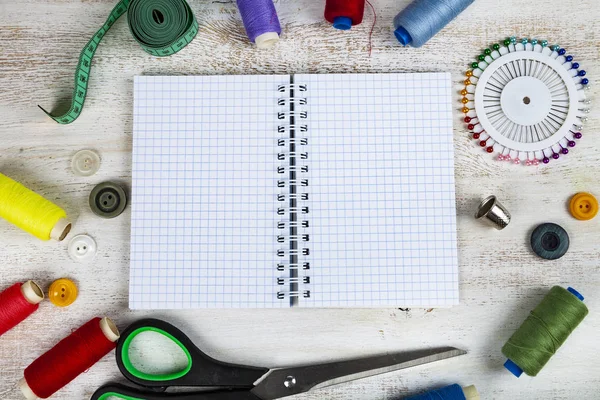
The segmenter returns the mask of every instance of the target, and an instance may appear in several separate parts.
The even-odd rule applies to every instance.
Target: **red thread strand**
[[[365,0],[327,0],[325,10],[325,18],[328,22],[333,23],[336,17],[347,17],[351,19],[353,26],[361,23],[363,19],[365,6]]]
[[[369,34],[369,57],[371,57],[372,51],[372,37],[377,20],[377,15],[375,10],[373,6],[369,0],[366,0],[366,2],[370,7],[373,13],[374,17],[373,23]]]
[[[31,390],[40,398],[47,398],[65,386],[79,375],[90,368],[103,357],[115,348],[116,344],[107,339],[100,327],[101,318],[94,318],[55,345],[55,346],[30,364],[24,371],[24,377]]]
[[[16,283],[0,293],[0,336],[2,335],[17,325],[38,309],[39,305],[29,303],[24,296],[21,290],[22,283]]]

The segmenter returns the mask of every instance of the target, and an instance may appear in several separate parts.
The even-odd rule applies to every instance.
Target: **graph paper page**
[[[418,74],[295,75],[297,84],[306,84],[308,140],[309,188],[309,227],[303,231],[310,234],[310,271],[309,298],[301,298],[301,305],[307,307],[438,306],[458,304],[458,285],[451,90],[450,73]]]
[[[133,173],[130,290],[130,309],[162,309],[219,307],[289,307],[289,302],[277,300],[276,268],[277,196],[277,138],[279,85],[289,83],[289,76],[215,76],[175,77],[145,76],[134,79]]]

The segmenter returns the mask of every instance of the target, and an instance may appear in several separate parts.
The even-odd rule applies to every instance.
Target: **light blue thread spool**
[[[475,1],[473,0],[416,0],[408,6],[395,17],[394,22],[395,29],[394,33],[399,42],[405,46],[420,47],[447,25],[470,5]]]

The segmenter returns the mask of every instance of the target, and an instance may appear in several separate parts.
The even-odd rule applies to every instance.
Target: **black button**
[[[559,225],[552,223],[545,223],[538,226],[533,232],[531,236],[531,247],[536,254],[542,258],[552,260],[562,257],[568,250],[570,242],[567,232]]]
[[[97,215],[104,218],[113,218],[121,214],[125,209],[127,202],[127,198],[124,190],[120,186],[110,182],[104,182],[97,185],[90,194],[89,201],[91,210]]]

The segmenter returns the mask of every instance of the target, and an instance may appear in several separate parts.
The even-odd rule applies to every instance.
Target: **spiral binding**
[[[286,136],[277,140],[277,146],[282,149],[277,154],[277,160],[284,163],[277,167],[277,172],[280,177],[277,181],[277,187],[285,190],[277,195],[277,201],[281,204],[277,209],[277,214],[288,218],[284,220],[280,220],[277,224],[277,229],[281,232],[277,236],[277,242],[283,246],[278,249],[276,254],[282,260],[276,264],[277,271],[286,275],[277,277],[276,283],[283,288],[277,292],[277,298],[282,300],[289,299],[293,305],[300,298],[310,298],[310,290],[302,287],[311,283],[308,273],[311,266],[306,257],[310,255],[308,244],[310,240],[310,234],[306,232],[310,225],[307,217],[310,211],[309,207],[301,203],[309,200],[309,194],[302,191],[310,185],[308,177],[309,167],[301,162],[308,159],[309,155],[306,150],[309,142],[307,137],[297,135],[308,133],[308,126],[304,123],[308,117],[308,112],[298,108],[307,104],[307,98],[296,95],[307,91],[307,86],[302,84],[295,84],[292,77],[289,85],[280,85],[277,90],[281,93],[286,93],[290,96],[278,99],[277,105],[286,109],[277,113],[277,117],[282,123],[277,127],[278,132]]]

